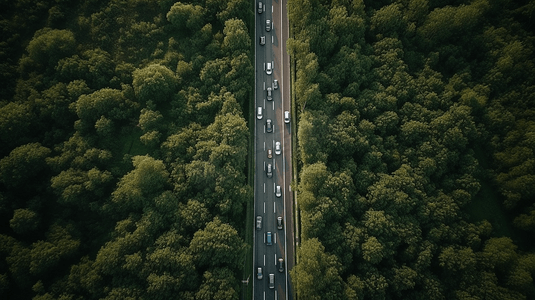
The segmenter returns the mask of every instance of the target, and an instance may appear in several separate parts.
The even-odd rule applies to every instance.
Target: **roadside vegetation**
[[[245,252],[250,250],[245,238],[246,203],[252,201],[252,189],[247,180],[247,155],[249,131],[244,111],[252,96],[253,70],[248,23],[253,13],[249,0],[159,1],[140,0],[42,1],[2,1],[2,19],[0,120],[0,299],[239,299]]]
[[[532,239],[526,238],[535,234],[535,178],[534,67],[533,1],[442,1],[438,0],[354,1],[288,0],[288,5],[293,37],[288,43],[289,53],[296,62],[295,93],[298,117],[298,152],[300,172],[297,193],[301,225],[301,244],[297,251],[299,262],[291,272],[298,297],[304,299],[529,299],[535,298],[535,255]],[[502,220],[508,220],[516,235],[507,235]],[[489,214],[469,215],[478,207]]]

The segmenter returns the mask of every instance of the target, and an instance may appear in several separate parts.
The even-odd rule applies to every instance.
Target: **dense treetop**
[[[297,186],[297,198],[301,215],[302,243],[297,252],[299,262],[291,273],[300,299],[530,299],[534,297],[535,256],[532,241],[504,236],[494,216],[473,217],[473,212],[501,199],[504,211],[513,221],[515,237],[533,234],[535,228],[533,144],[529,142],[533,134],[534,40],[532,21],[533,5],[523,1],[436,1],[430,0],[351,1],[288,0],[290,22],[293,35],[288,44],[295,68],[295,97],[298,115],[298,160],[300,171]]]
[[[252,190],[246,180],[246,160],[249,129],[243,112],[251,96],[253,72],[248,20],[253,13],[248,1],[195,1],[98,0],[94,1],[15,1],[3,3],[2,18],[0,121],[0,220],[0,298],[7,299],[214,299],[238,299],[244,255],[249,246],[244,243],[244,216],[246,202],[252,199]]]

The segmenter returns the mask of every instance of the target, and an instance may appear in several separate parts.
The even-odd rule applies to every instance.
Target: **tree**
[[[189,248],[198,266],[204,268],[225,267],[233,270],[240,269],[242,256],[245,249],[244,241],[239,237],[238,233],[231,225],[223,223],[217,217],[207,224],[205,228],[196,232],[191,241]]]
[[[35,230],[39,227],[40,220],[40,216],[35,212],[29,209],[17,209],[14,211],[13,218],[9,222],[11,228],[18,234],[26,234],[30,233]]]
[[[362,253],[364,260],[365,260],[373,264],[378,264],[383,258],[384,254],[383,245],[379,242],[377,238],[373,236],[370,236],[362,245]]]
[[[399,4],[391,4],[383,7],[374,13],[371,19],[371,31],[377,34],[381,34],[387,36],[391,36],[395,37],[402,36],[406,26],[402,13],[400,9],[401,5]]]
[[[224,36],[225,35],[222,46],[225,51],[230,54],[236,55],[236,53],[243,53],[249,51],[251,43],[247,28],[245,24],[242,20],[238,19],[232,19],[225,21],[223,32]]]
[[[22,104],[11,102],[0,107],[0,141],[2,142],[2,146],[0,149],[0,154],[3,157],[9,153],[9,150],[18,145],[28,137],[32,123],[32,115],[30,107],[26,104]]]
[[[115,89],[105,88],[86,95],[81,95],[73,106],[78,116],[86,126],[90,126],[93,127],[98,120],[103,116],[112,120],[124,120],[131,116],[132,113],[135,106],[132,102],[125,98],[124,94],[120,91]]]
[[[161,193],[168,184],[169,174],[161,160],[156,160],[149,156],[134,156],[132,159],[134,170],[122,177],[117,186],[117,188],[112,194],[112,201],[118,205],[118,210],[122,213],[141,209],[146,206],[151,199]]]
[[[173,72],[163,65],[157,64],[152,64],[144,68],[135,70],[133,73],[133,84],[134,91],[139,100],[145,103],[150,100],[157,104],[161,104],[166,103],[175,92],[178,82],[178,80]]]
[[[198,30],[203,26],[205,22],[204,20],[205,10],[202,6],[190,4],[185,4],[180,2],[176,2],[171,8],[167,14],[167,20],[172,24],[178,29],[188,29],[194,32]]]
[[[308,299],[343,299],[343,282],[339,272],[341,265],[336,256],[325,253],[325,249],[321,243],[315,238],[303,240],[301,246],[297,249],[300,262],[290,271],[291,277],[296,279],[296,291],[299,298]]]
[[[194,298],[201,300],[233,300],[238,299],[239,282],[236,278],[234,273],[230,269],[224,268],[217,268],[206,271],[203,275],[203,280]]]
[[[44,28],[35,32],[34,36],[28,45],[26,49],[30,58],[36,63],[44,66],[45,67],[54,67],[59,59],[70,55],[73,53],[76,46],[76,41],[73,33],[69,30],[61,30],[48,28]]]
[[[9,187],[19,187],[29,180],[40,175],[47,167],[45,159],[51,154],[51,150],[43,146],[39,143],[31,143],[13,149],[9,155],[0,160],[0,181],[5,185]]]

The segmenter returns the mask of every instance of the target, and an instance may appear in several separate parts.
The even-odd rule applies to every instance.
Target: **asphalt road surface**
[[[291,152],[291,125],[284,122],[284,111],[290,111],[290,85],[289,58],[286,52],[286,41],[288,37],[288,22],[286,8],[286,2],[281,0],[262,1],[262,12],[258,14],[258,0],[255,9],[256,18],[255,25],[255,115],[255,176],[254,190],[255,212],[255,228],[257,215],[262,217],[261,229],[255,229],[254,245],[254,266],[253,295],[254,299],[292,299],[292,287],[288,272],[294,265],[294,240],[293,201],[290,185],[292,175]],[[283,217],[283,229],[277,229],[277,217]],[[269,118],[272,122],[273,128],[272,132],[267,132],[266,123]],[[280,273],[278,263],[279,258],[284,258],[284,269]],[[272,235],[272,245],[267,245],[266,236],[269,231]],[[257,279],[257,267],[262,267],[263,279]],[[267,88],[272,88],[272,101],[267,99]],[[274,275],[274,287],[270,288],[269,280],[270,274]],[[272,174],[271,179],[267,174],[267,167],[269,163],[272,167]],[[275,147],[276,142],[280,143],[280,154],[276,154]],[[276,197],[276,186],[280,186],[281,197]],[[262,107],[262,118],[258,119],[258,107]],[[260,45],[261,36],[265,36],[265,45]],[[268,63],[272,64],[272,73],[268,74]],[[278,80],[278,89],[274,89],[274,80]],[[268,158],[268,150],[272,150],[272,158]],[[267,27],[266,20],[270,20],[269,31]]]

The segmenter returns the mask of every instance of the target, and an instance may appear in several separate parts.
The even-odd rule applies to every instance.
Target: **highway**
[[[292,299],[292,287],[288,272],[294,265],[294,240],[293,199],[290,186],[292,175],[291,152],[291,125],[284,122],[284,111],[290,111],[290,87],[289,58],[286,52],[286,41],[288,37],[288,22],[286,8],[286,2],[282,0],[262,1],[261,13],[258,12],[258,0],[255,9],[255,133],[255,148],[254,213],[255,230],[253,263],[254,267],[253,294],[253,299]],[[269,278],[270,273],[274,275],[274,286],[270,289]],[[272,236],[272,245],[267,245],[267,235],[269,231]],[[257,279],[258,267],[262,268],[263,279]],[[284,261],[284,267],[281,273],[278,262],[281,257]],[[272,124],[272,131],[268,132],[266,125],[269,118]],[[282,217],[282,229],[278,229],[277,218]],[[260,230],[257,227],[257,216],[262,218]],[[272,89],[272,100],[268,100],[268,88]],[[268,164],[271,164],[272,173],[269,177],[267,172]],[[280,143],[280,154],[275,150],[277,141]],[[276,194],[276,186],[280,186],[280,198]],[[278,80],[278,89],[274,89],[274,80]],[[262,117],[258,116],[258,107],[262,108]],[[261,37],[265,37],[265,44],[261,46]],[[268,158],[268,150],[272,150],[272,157]],[[272,67],[272,72],[268,71],[269,63]],[[270,25],[266,25],[266,20],[270,20]]]

